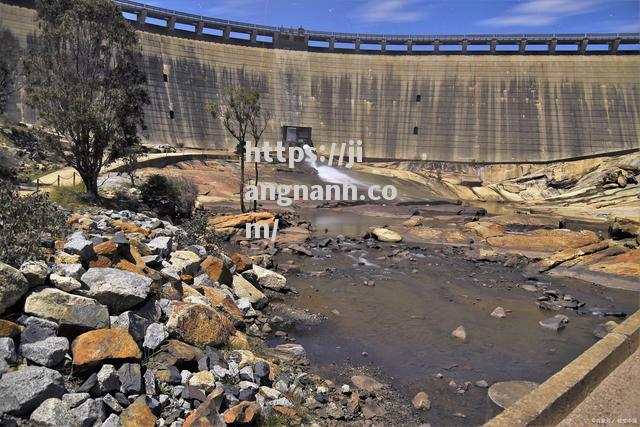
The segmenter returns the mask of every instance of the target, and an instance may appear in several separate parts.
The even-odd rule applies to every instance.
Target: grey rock
[[[138,394],[142,393],[142,385],[141,368],[139,364],[129,363],[125,363],[118,370],[118,377],[121,385],[120,390],[126,394]]]
[[[81,280],[88,288],[87,295],[106,305],[112,310],[117,313],[127,310],[145,301],[149,293],[152,280],[147,277],[134,273],[122,270],[111,268],[91,268],[82,276]]]
[[[596,328],[594,329],[593,333],[595,337],[600,338],[600,339],[605,337],[608,333],[612,332],[618,325],[615,321],[606,321],[608,322],[598,324]]]
[[[67,325],[85,329],[95,329],[104,328],[109,326],[109,315],[108,308],[97,301],[93,299],[67,293],[55,288],[45,288],[39,291],[31,293],[26,299],[25,304],[24,311],[29,314],[57,321],[61,325]]]
[[[69,342],[67,338],[63,337],[49,337],[44,340],[20,345],[20,353],[27,359],[37,364],[48,367],[58,366],[63,361],[66,354],[69,349]]]
[[[106,405],[110,412],[113,412],[119,414],[123,411],[123,408],[116,398],[114,398],[111,394],[107,394],[103,396],[102,401],[103,399],[103,404]]]
[[[98,422],[102,423],[105,418],[105,413],[102,399],[89,399],[72,410],[71,411],[78,420],[81,427],[91,427]]]
[[[242,276],[237,274],[234,275],[232,284],[233,290],[237,297],[241,299],[243,298],[247,300],[258,309],[262,307],[266,304],[267,300],[267,296],[255,287],[247,280]]]
[[[195,275],[198,271],[200,264],[200,256],[190,251],[174,251],[171,255],[170,263],[173,269],[174,269],[180,274]]]
[[[254,378],[253,367],[249,366],[245,366],[244,368],[240,369],[239,374],[240,379],[243,380],[253,382]]]
[[[149,325],[145,333],[143,345],[144,348],[149,350],[154,351],[167,339],[169,335],[163,323],[153,323]]]
[[[270,370],[269,364],[263,361],[258,361],[253,365],[254,378],[259,379],[266,378],[269,376]]]
[[[31,286],[23,274],[16,269],[4,263],[0,263],[0,314],[3,314],[6,310],[17,302],[27,293]]]
[[[58,326],[56,322],[36,317],[27,317],[25,318],[21,318],[21,321],[26,327],[20,335],[20,343],[25,344],[32,343],[44,340],[50,337],[56,337],[57,335]]]
[[[4,360],[10,363],[15,363],[17,359],[15,348],[15,344],[12,338],[6,337],[2,337],[0,340],[0,359]]]
[[[43,261],[27,261],[20,266],[20,271],[32,287],[44,285],[47,277],[51,272],[51,271],[47,264]]]
[[[79,421],[61,400],[57,398],[50,398],[41,403],[32,413],[30,417],[30,420],[37,425],[56,427],[76,427],[79,425]]]
[[[102,423],[101,427],[119,427],[120,423],[118,415],[114,414],[112,414]]]
[[[214,286],[214,283],[209,277],[206,273],[198,275],[194,279],[194,286]]]
[[[9,370],[9,366],[5,359],[1,358],[0,359],[0,377]]]
[[[154,255],[159,255],[165,257],[169,255],[171,251],[172,245],[172,238],[165,236],[161,236],[155,238],[150,241],[147,245]]]
[[[289,408],[293,408],[295,406],[285,397],[280,397],[280,398],[273,400],[267,403],[271,406],[281,406]]]
[[[264,288],[280,291],[287,289],[286,282],[286,278],[282,275],[278,273],[268,270],[257,265],[254,265],[252,269],[256,277],[257,283]]]
[[[97,380],[98,388],[101,394],[105,394],[114,391],[118,391],[120,388],[120,382],[118,377],[118,373],[113,365],[105,364],[101,368],[97,375]]]
[[[147,369],[143,377],[144,381],[145,391],[146,394],[150,396],[154,396],[157,394],[156,385],[156,378],[153,372],[149,369]]]
[[[60,398],[65,392],[64,382],[61,374],[54,370],[43,367],[26,366],[19,370],[4,374],[0,380],[0,414],[5,413],[9,413],[20,415],[29,413],[37,407],[48,398]]]
[[[541,321],[539,323],[542,327],[556,331],[558,331],[566,326],[565,325],[569,320],[567,316],[559,314]]]
[[[82,261],[86,261],[96,256],[93,245],[93,242],[82,237],[77,237],[65,243],[64,247],[64,251],[70,254],[79,255]]]
[[[114,328],[127,329],[136,342],[141,345],[144,340],[146,331],[151,322],[147,319],[140,316],[130,311],[128,311],[119,315],[111,327]]]
[[[75,263],[77,264],[64,264],[59,266],[58,274],[66,276],[74,279],[80,281],[81,277],[86,271],[81,264]]]
[[[484,380],[480,380],[475,382],[475,385],[480,388],[488,388],[489,386],[488,382]]]
[[[90,397],[89,393],[67,393],[62,396],[62,401],[68,408],[72,409],[87,401]]]
[[[81,288],[81,283],[73,277],[64,276],[53,273],[49,278],[52,285],[61,290],[67,292],[72,292],[76,290]]]

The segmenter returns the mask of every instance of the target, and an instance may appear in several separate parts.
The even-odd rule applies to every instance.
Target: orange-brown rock
[[[72,225],[74,224],[84,216],[81,215],[76,213],[72,213],[74,214],[69,215],[66,219],[67,224]]]
[[[208,256],[201,264],[201,268],[206,272],[210,279],[214,282],[218,282],[221,284],[230,285],[232,281],[232,277],[231,273],[222,260],[218,258],[212,256]]]
[[[208,219],[208,225],[215,229],[238,228],[244,227],[246,223],[251,223],[255,222],[261,224],[273,224],[275,218],[273,214],[269,212],[251,212],[237,215],[224,215],[212,217]]]
[[[237,253],[233,253],[230,258],[236,266],[236,272],[240,273],[245,271],[251,269],[253,263],[250,257],[243,254]]]
[[[562,217],[536,214],[521,214],[514,213],[510,214],[500,215],[484,219],[487,221],[505,226],[510,231],[523,231],[539,229],[557,229],[561,226],[563,221]]]
[[[195,289],[202,293],[210,302],[212,306],[221,308],[222,310],[232,318],[236,320],[242,320],[243,316],[242,313],[232,299],[220,289],[207,286],[197,286]]]
[[[207,397],[203,403],[199,405],[197,409],[187,417],[183,424],[183,427],[217,427],[223,424],[219,412],[225,390],[221,387],[216,387]]]
[[[635,277],[636,278],[640,277],[640,248],[638,248],[624,253],[603,259],[588,266],[588,270],[618,275]],[[635,290],[640,290],[640,286],[639,284]]]
[[[526,234],[511,234],[487,238],[487,242],[492,246],[509,251],[525,253],[529,252],[546,253],[551,253],[570,248],[575,248],[592,244],[598,242],[599,238],[594,232],[586,230],[577,232],[564,229],[552,230],[541,229],[543,230],[535,230]]]
[[[124,410],[120,416],[119,421],[121,427],[154,427],[157,419],[145,402],[145,397],[141,396]]]
[[[134,264],[127,260],[123,259],[122,258],[115,266],[115,268],[117,268],[121,270],[127,271],[146,276],[146,272],[144,268]]]
[[[0,337],[14,337],[20,334],[24,328],[16,323],[4,319],[0,319]]]
[[[230,408],[225,411],[224,416],[224,421],[228,424],[243,424],[252,423],[258,417],[260,410],[259,405],[255,402],[244,401]]]
[[[279,413],[288,417],[292,418],[297,416],[297,412],[293,408],[277,405],[273,407],[274,410]]]
[[[503,235],[506,231],[505,227],[499,224],[491,222],[481,221],[465,223],[464,227],[465,229],[473,231],[483,239]]]
[[[225,344],[228,340],[229,336],[236,331],[231,321],[226,317],[207,305],[175,301],[171,303],[171,314],[167,322],[167,328],[171,334],[193,345],[210,345],[217,346]]]
[[[89,261],[89,267],[92,268],[108,268],[112,266],[112,261],[107,257],[100,255],[96,258]]]
[[[95,246],[94,249],[97,255],[100,255],[108,257],[112,257],[116,255],[118,248],[117,244],[112,240],[108,240]]]
[[[229,338],[229,346],[234,349],[249,350],[250,348],[247,335],[240,331],[236,331],[236,333]]]
[[[186,364],[193,364],[203,357],[204,353],[198,348],[175,339],[171,339],[161,347],[160,351],[151,357],[149,365],[155,368],[160,367],[165,367]]]
[[[186,282],[184,283],[189,283],[189,284],[193,282],[193,276],[186,274],[184,274],[180,276],[181,281]]]
[[[80,334],[73,342],[71,348],[74,366],[84,366],[108,360],[116,360],[139,359],[142,357],[141,351],[133,338],[126,329],[100,329]]]
[[[133,233],[139,233],[147,237],[150,232],[135,224],[120,220],[117,220],[112,223],[113,228],[120,230],[126,234]]]
[[[467,244],[471,241],[473,236],[471,234],[467,234],[457,229],[447,228],[440,229],[423,226],[416,226],[408,230],[405,236],[405,240],[410,241],[430,242],[437,243],[462,244]]]
[[[201,295],[196,289],[191,286],[186,284],[187,283],[182,283],[181,287],[182,289],[182,297],[200,297]]]

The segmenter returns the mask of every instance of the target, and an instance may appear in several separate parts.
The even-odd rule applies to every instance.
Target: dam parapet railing
[[[639,53],[640,33],[545,34],[485,34],[429,35],[367,34],[310,30],[302,28],[275,27],[214,18],[167,9],[128,0],[113,0],[126,13],[135,15],[137,23],[142,26],[153,25],[171,31],[182,33],[190,32],[198,36],[210,36],[223,42],[248,43],[263,47],[328,52],[414,54],[590,54],[618,54]],[[151,24],[147,21],[150,19],[159,20],[160,24]],[[597,50],[589,49],[590,44],[600,46]],[[207,30],[214,30],[218,33],[209,34]],[[528,46],[536,46],[536,49],[528,49]]]
[[[433,34],[413,35],[336,32],[272,26],[221,19],[163,8],[129,0],[111,0],[120,6],[125,16],[144,30],[165,32],[180,37],[199,38],[206,41],[247,45],[259,47],[316,52],[417,55],[426,54],[449,55],[547,55],[640,54],[640,32],[555,34],[464,34],[442,35]],[[0,0],[1,2],[34,8],[35,0]]]

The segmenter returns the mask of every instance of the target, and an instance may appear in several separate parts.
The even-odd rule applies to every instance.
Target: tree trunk
[[[257,191],[258,189],[258,163],[257,160],[254,164],[255,168],[255,185]],[[257,197],[253,202],[253,208],[254,212],[257,212],[257,204],[258,202]]]
[[[83,174],[80,174],[84,184],[86,188],[87,193],[91,194],[94,198],[98,199],[98,177],[97,173],[87,173]]]
[[[240,170],[241,168],[240,175],[240,202],[241,212],[245,214],[246,210],[244,200],[244,178],[245,172],[244,153],[244,149],[242,149],[240,155]]]

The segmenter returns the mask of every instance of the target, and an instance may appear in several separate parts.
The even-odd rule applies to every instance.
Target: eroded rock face
[[[109,326],[109,315],[108,308],[97,301],[93,299],[67,293],[55,288],[45,288],[29,295],[26,300],[24,310],[28,314],[53,320],[57,322],[61,325],[67,325],[80,328],[93,329],[103,328]]]
[[[47,399],[52,398],[59,398],[64,394],[65,390],[63,378],[59,372],[48,368],[42,367],[27,366],[16,371],[4,374],[0,379],[0,414],[7,413],[20,415],[27,414],[36,408]]]
[[[474,231],[477,235],[484,239],[488,238],[502,235],[506,232],[506,228],[500,224],[486,221],[473,221],[475,222],[470,222],[464,225],[465,229]]]
[[[229,228],[239,228],[244,227],[246,223],[251,223],[255,222],[261,224],[272,224],[275,218],[273,214],[269,212],[251,212],[237,215],[223,215],[209,218],[208,223],[209,226],[217,230],[221,230]]]
[[[82,366],[89,365],[108,360],[121,360],[140,359],[142,354],[138,346],[132,336],[125,329],[100,329],[82,334],[74,340],[71,347],[73,358],[73,364],[77,366]]]
[[[592,244],[598,242],[599,238],[593,231],[584,230],[579,232],[563,229],[556,230],[536,230],[526,234],[512,234],[487,238],[487,242],[492,246],[510,251],[514,251],[526,253],[533,252],[552,253],[569,248],[576,248]]]
[[[180,302],[173,302],[171,305],[171,314],[167,323],[167,328],[170,333],[191,344],[196,345],[210,345],[217,346],[226,343],[230,335],[236,330],[228,319],[219,313],[214,309],[203,304],[199,304]]]
[[[81,281],[88,287],[87,295],[106,305],[113,311],[118,313],[131,308],[145,301],[149,293],[152,280],[139,274],[112,268],[92,268],[82,275]]]
[[[4,263],[0,263],[0,314],[3,314],[6,310],[17,302],[27,293],[31,286],[23,274],[18,270]]]

